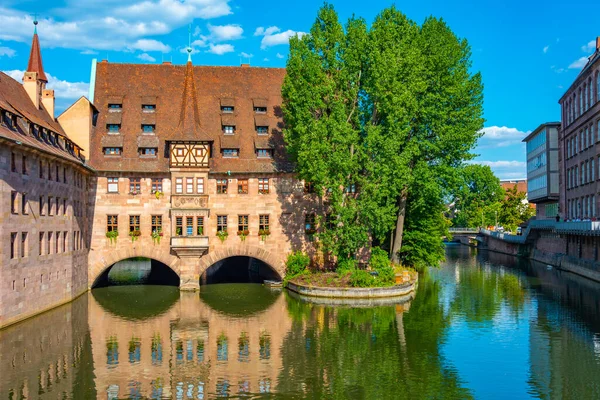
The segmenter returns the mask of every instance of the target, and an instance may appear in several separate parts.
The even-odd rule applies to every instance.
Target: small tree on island
[[[466,40],[457,38],[442,19],[428,18],[420,27],[394,7],[382,10],[369,29],[363,19],[351,18],[343,28],[332,5],[325,4],[319,11],[316,21],[307,35],[291,38],[283,90],[284,137],[300,178],[312,183],[321,202],[329,208],[334,222],[315,234],[326,250],[339,260],[352,259],[372,239],[389,245],[392,261],[414,266],[437,264],[444,256],[441,240],[449,224],[443,215],[445,198],[456,179],[456,169],[473,156],[470,152],[479,137],[482,126],[482,87],[480,74],[470,74],[470,50]]]

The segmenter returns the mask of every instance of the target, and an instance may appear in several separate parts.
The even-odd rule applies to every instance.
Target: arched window
[[[592,78],[591,76],[588,80],[588,109],[592,107],[593,99],[593,89],[592,82]]]
[[[583,105],[581,113],[584,113],[587,109],[587,84],[584,83],[583,88],[583,90],[581,94],[582,96],[582,101]]]
[[[596,101],[600,101],[600,72],[596,72]]]
[[[578,112],[578,116],[581,116],[583,112],[583,100],[582,91],[580,87],[578,94],[579,98],[579,103],[578,108],[579,106]]]

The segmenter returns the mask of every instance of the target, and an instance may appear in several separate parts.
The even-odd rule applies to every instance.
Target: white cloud
[[[8,47],[2,46],[0,46],[0,57],[2,56],[6,56],[10,58],[15,56],[16,55],[16,51],[15,50]]]
[[[559,73],[561,73],[565,72],[565,68],[558,68],[554,65],[553,65],[550,67],[553,72],[561,74]]]
[[[288,44],[291,37],[296,36],[301,37],[307,33],[289,30],[282,32],[277,26],[272,26],[265,29],[264,27],[258,27],[255,32],[253,36],[263,36],[261,43],[261,49],[265,49],[277,45]]]
[[[131,49],[138,50],[146,52],[151,51],[159,51],[165,53],[171,52],[171,47],[159,41],[151,39],[141,39],[136,41],[136,42],[129,46]]]
[[[582,57],[572,63],[567,67],[570,69],[580,69],[584,67],[587,63],[588,61],[588,57]]]
[[[548,45],[543,48],[543,53],[547,53],[549,49],[550,46]]]
[[[497,177],[500,179],[520,179],[526,177],[526,162],[514,160],[499,160],[495,161],[481,160],[474,161],[470,161],[469,164],[477,164],[489,166]]]
[[[211,44],[210,43],[209,48],[206,52],[214,54],[221,55],[235,51],[234,50],[234,46],[230,44],[220,44],[214,45],[216,44]]]
[[[581,50],[586,53],[588,53],[592,52],[596,50],[596,41],[594,40],[592,40],[585,45],[581,47]]]
[[[243,38],[243,30],[241,26],[236,24],[216,26],[209,24],[207,26],[210,33],[210,39],[216,42],[222,41],[235,40]]]
[[[494,147],[504,147],[516,144],[521,143],[524,138],[531,132],[529,131],[525,132],[521,131],[516,128],[511,128],[504,126],[501,127],[497,126],[493,126],[489,127],[486,127],[482,130],[483,134],[482,141],[492,142]]]
[[[269,62],[270,61],[269,58],[264,58],[263,61],[265,62]]]
[[[279,53],[277,53],[276,56],[277,58],[281,59],[285,58],[283,57],[285,56]]]
[[[517,160],[510,161],[500,160],[498,161],[475,161],[471,163],[473,163],[490,166],[488,167],[493,168],[499,169],[502,168],[524,168],[526,167],[526,163],[522,161],[515,161]]]
[[[146,53],[143,53],[139,55],[138,54],[137,58],[144,61],[151,62],[155,62],[156,60],[155,58]]]
[[[83,96],[87,96],[89,88],[89,84],[84,82],[70,82],[59,79],[47,72],[46,73],[48,80],[47,88],[55,90],[55,97],[58,99],[77,99]],[[19,70],[3,71],[17,81],[21,82],[25,71]]]
[[[80,54],[87,55],[95,55],[99,53],[97,51],[89,50],[90,49],[82,51],[81,50]]]
[[[241,52],[239,55],[240,57],[247,58],[251,58],[255,55],[244,52]]]

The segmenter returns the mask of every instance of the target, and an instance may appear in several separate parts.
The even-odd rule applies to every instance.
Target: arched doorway
[[[91,286],[92,289],[110,286],[137,285],[155,285],[180,286],[180,279],[176,272],[168,266],[160,261],[154,259],[142,257],[134,257],[119,261],[105,269],[95,280]]]
[[[256,258],[248,256],[233,256],[222,259],[216,262],[207,269],[201,276],[200,281],[201,285],[221,283],[263,283],[264,280],[274,280],[278,281],[282,278],[278,272],[265,262]]]

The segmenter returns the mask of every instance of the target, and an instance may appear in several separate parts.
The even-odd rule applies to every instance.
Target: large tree
[[[482,88],[480,75],[470,73],[470,51],[467,42],[456,37],[443,21],[429,17],[421,27],[393,7],[384,10],[376,18],[368,31],[364,20],[352,18],[343,29],[332,6],[326,4],[319,12],[318,17],[309,34],[290,41],[290,54],[283,89],[283,108],[286,125],[284,135],[300,177],[314,183],[322,200],[327,203],[336,221],[319,236],[327,247],[338,257],[352,257],[371,237],[383,242],[391,240],[391,255],[394,261],[400,261],[405,225],[416,231],[402,253],[402,260],[413,265],[419,260],[432,263],[444,255],[439,252],[425,260],[419,254],[426,254],[429,241],[414,240],[417,236],[439,239],[446,226],[441,207],[448,188],[456,179],[455,169],[468,159],[482,127]]]

